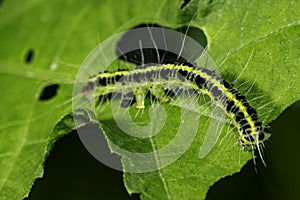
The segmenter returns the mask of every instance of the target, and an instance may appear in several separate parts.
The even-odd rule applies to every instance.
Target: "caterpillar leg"
[[[164,88],[160,87],[156,87],[154,86],[150,88],[150,90],[151,94],[161,102],[166,103],[170,101],[170,97],[168,97],[165,93],[165,92]]]
[[[144,102],[145,96],[145,92],[141,89],[139,89],[135,91],[135,92],[136,108],[139,109],[144,109],[145,107]]]

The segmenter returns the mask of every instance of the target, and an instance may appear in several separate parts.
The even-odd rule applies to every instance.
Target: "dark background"
[[[241,172],[222,179],[213,185],[210,189],[207,195],[207,200],[224,199],[229,199],[233,200],[240,199],[260,199],[264,200],[269,199],[300,199],[300,171],[299,144],[300,138],[298,127],[300,108],[300,101],[290,107],[278,117],[278,119],[271,124],[273,134],[265,149],[265,156],[267,167],[262,166],[259,161],[256,166],[257,174],[252,161],[250,161],[243,167]],[[76,133],[73,132],[57,141],[52,151],[45,164],[45,173],[43,178],[36,181],[29,196],[28,200],[42,200],[58,199],[71,200],[88,199],[139,199],[138,195],[129,196],[123,184],[122,173],[103,165],[91,156],[82,144]]]

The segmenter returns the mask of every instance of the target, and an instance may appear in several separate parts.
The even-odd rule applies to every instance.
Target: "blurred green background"
[[[222,179],[213,185],[210,189],[207,195],[207,200],[224,199],[229,199],[233,200],[242,199],[255,199],[259,200],[274,199],[300,199],[300,170],[299,143],[300,139],[298,123],[299,123],[300,105],[300,101],[298,101],[281,114],[275,121],[270,124],[272,131],[272,137],[268,142],[265,149],[265,157],[267,164],[265,168],[257,158],[257,174],[254,165],[251,160],[242,168],[241,172]],[[76,200],[83,199],[139,199],[138,195],[129,196],[123,184],[122,177],[122,173],[106,166],[99,162],[90,155],[82,144],[75,131],[57,141],[45,164],[45,173],[43,178],[36,181],[27,200],[71,199]]]

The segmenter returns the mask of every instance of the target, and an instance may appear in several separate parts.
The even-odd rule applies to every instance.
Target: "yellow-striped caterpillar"
[[[136,105],[138,109],[144,108],[144,103],[145,93],[150,90],[153,96],[154,96],[161,101],[166,102],[170,99],[165,91],[173,87],[185,88],[186,85],[191,88],[196,92],[206,94],[217,106],[221,108],[232,121],[239,134],[239,142],[242,148],[246,147],[250,147],[259,151],[261,158],[261,148],[264,142],[268,139],[269,135],[264,131],[265,127],[259,119],[257,112],[249,103],[244,96],[240,94],[234,86],[223,79],[213,71],[193,65],[177,64],[166,64],[162,65],[145,65],[129,71],[119,71],[111,73],[107,72],[100,73],[94,76],[90,77],[88,84],[81,90],[84,92],[90,91],[95,89],[96,97],[113,93],[121,93],[126,102],[126,96],[131,95],[135,95]]]
[[[197,132],[207,129],[198,155],[199,159],[205,158],[216,144],[225,124],[229,124],[226,134],[230,132],[230,127],[239,133],[239,143],[242,149],[252,150],[254,159],[256,149],[263,163],[262,148],[269,135],[265,131],[265,127],[259,118],[257,112],[237,89],[219,76],[217,69],[204,48],[186,35],[172,30],[152,27],[133,29],[132,40],[127,40],[125,36],[113,38],[96,47],[82,65],[74,89],[74,95],[83,94],[83,99],[74,97],[73,110],[84,108],[95,113],[100,120],[103,115],[114,118],[114,124],[111,128],[118,128],[122,132],[134,137],[155,139],[151,137],[163,130],[157,127],[164,127],[166,116],[159,116],[161,112],[149,113],[151,123],[136,123],[128,109],[123,109],[119,107],[128,108],[135,100],[138,110],[145,108],[146,95],[150,94],[150,98],[164,103],[177,106],[182,108],[180,116],[171,116],[169,121],[180,118],[179,127],[175,130],[178,134],[163,148],[146,155],[142,153],[138,154],[123,150],[116,145],[112,149],[120,155],[124,156],[136,164],[129,164],[136,167],[131,172],[142,172],[155,170],[168,165],[173,162],[183,154],[191,144]],[[128,70],[124,70],[111,64],[118,59],[138,65],[135,69],[131,65]],[[208,117],[206,121],[205,129],[198,129],[200,115]],[[121,97],[121,103],[112,99],[111,104],[101,104],[108,97]],[[157,166],[155,160],[149,161],[155,157],[154,153],[168,159],[161,159],[161,165]],[[149,109],[158,111],[157,104],[152,102]],[[139,166],[142,162],[152,163],[151,167]],[[88,134],[84,133],[79,135],[84,139]],[[173,160],[167,155],[176,155]],[[174,41],[182,41],[181,45],[173,42]],[[188,118],[185,112],[193,116]],[[166,131],[174,131],[172,127]],[[123,44],[115,47],[118,42]],[[111,113],[107,108],[111,107]],[[77,121],[81,122],[80,117]],[[193,123],[184,123],[188,121]],[[234,82],[239,79],[240,75]]]

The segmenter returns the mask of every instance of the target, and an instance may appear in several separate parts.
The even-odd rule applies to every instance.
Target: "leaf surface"
[[[21,199],[27,196],[35,179],[42,176],[44,159],[49,153],[54,141],[74,128],[69,116],[72,111],[71,104],[73,82],[80,64],[88,54],[96,45],[112,35],[143,23],[155,23],[174,28],[184,25],[192,25],[203,29],[208,37],[209,52],[218,66],[222,63],[221,74],[226,79],[232,81],[243,71],[237,83],[240,87],[241,92],[251,99],[264,95],[262,102],[252,101],[255,108],[265,105],[259,112],[266,124],[272,121],[287,107],[300,98],[299,68],[300,20],[299,11],[299,3],[295,1],[284,2],[275,0],[270,3],[253,1],[246,3],[232,1],[215,3],[192,1],[181,10],[182,1],[100,1],[75,1],[49,1],[33,0],[21,2],[13,0],[3,2],[0,6],[0,33],[1,37],[0,56],[1,97],[0,102],[0,199]],[[198,153],[206,132],[205,122],[210,119],[202,117],[200,121],[202,128],[198,130],[196,137],[188,151],[174,163],[158,171],[139,174],[125,173],[124,180],[129,193],[141,193],[141,199],[204,199],[208,188],[219,179],[238,171],[251,156],[248,152],[240,152],[236,135],[229,136],[204,159],[198,159]],[[171,116],[160,134],[150,140],[139,142],[127,139],[125,144],[131,144],[136,150],[149,151],[166,145],[174,136],[174,125],[179,123],[180,110],[173,106],[166,114]],[[108,115],[101,126],[109,139],[117,142],[115,135],[125,137]],[[48,85],[59,85],[55,95],[46,100],[40,100],[41,93]],[[123,160],[125,171],[129,160],[124,157]],[[254,80],[255,84],[250,93],[246,94],[249,88]],[[140,121],[149,123],[149,118],[141,117]],[[220,139],[226,135],[224,131]],[[266,10],[266,6],[273,9]],[[192,13],[197,12],[197,17]]]

